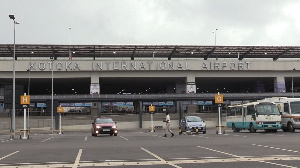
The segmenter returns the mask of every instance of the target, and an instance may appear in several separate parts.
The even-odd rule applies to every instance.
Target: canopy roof
[[[136,58],[150,58],[154,57],[165,58],[169,60],[173,58],[201,58],[205,60],[212,58],[236,58],[240,60],[247,58],[270,58],[275,61],[280,58],[300,58],[300,46],[212,46],[180,45],[56,45],[26,44],[16,44],[16,59],[19,57],[47,57],[56,59],[59,57],[69,57],[70,53],[74,57],[89,57],[94,58],[121,57],[130,57],[132,61]],[[0,57],[13,57],[14,48],[14,44],[0,44]]]

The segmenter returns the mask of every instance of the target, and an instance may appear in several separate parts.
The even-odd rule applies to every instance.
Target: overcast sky
[[[8,15],[13,13],[20,24],[16,26],[16,44],[69,44],[69,38],[71,33],[71,45],[82,44],[100,45],[103,44],[134,44],[157,45],[215,45],[215,35],[213,32],[217,27],[216,42],[217,45],[261,45],[284,46],[300,46],[300,0],[0,0],[0,44],[13,44],[13,21],[9,19]]]

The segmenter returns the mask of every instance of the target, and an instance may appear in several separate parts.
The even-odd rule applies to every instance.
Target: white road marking
[[[119,136],[122,138],[128,141],[128,139],[122,136]]]
[[[268,146],[264,146],[262,147],[273,149],[285,151],[297,153],[300,153],[299,151],[292,150],[279,148]],[[261,147],[262,145],[253,144],[251,145]]]
[[[47,141],[53,138],[53,137],[46,139],[40,142],[42,142],[42,143]]]
[[[167,164],[174,167],[178,168],[182,168],[181,167],[176,165],[169,162],[168,162],[157,155],[147,150],[148,149],[140,148],[143,150],[153,156],[159,160],[160,160],[161,163]]]
[[[296,168],[296,167],[279,164],[270,161],[299,161],[300,157],[296,155],[272,155],[268,156],[243,156],[239,158],[212,157],[190,158],[189,160],[185,160],[186,158],[173,158],[168,161],[162,161],[157,159],[140,159],[136,161],[126,160],[110,160],[88,161],[80,161],[80,167],[112,167],[119,166],[117,167],[124,166],[147,166],[160,165],[162,167],[167,164],[169,165],[172,164],[176,166],[179,164],[197,164],[220,163],[228,163],[241,162],[239,163],[246,162],[258,162],[262,163],[275,165],[288,168]],[[31,165],[27,164],[26,166],[18,166],[19,168],[24,167],[30,167],[39,168],[50,167],[48,168],[57,167],[71,167],[75,165],[65,162],[46,162],[44,163],[34,163]],[[7,168],[16,168],[16,164],[0,164],[0,166],[3,166]],[[22,163],[17,163],[20,164]]]
[[[87,135],[84,140],[85,141],[87,141]]]
[[[76,158],[74,165],[73,164],[72,168],[77,168],[78,167],[81,156],[82,152],[82,149],[80,149]]]
[[[240,161],[251,161],[264,163],[269,164],[275,165],[283,167],[294,168],[298,168],[296,167],[295,167],[287,165],[279,164],[271,162],[270,161],[273,160],[278,160],[278,157],[270,157],[262,158],[264,157],[255,158],[251,158],[243,156],[239,156],[232,154],[216,150],[213,149],[200,146],[198,146],[196,147],[202,148],[208,150],[209,150],[220,153],[231,156],[235,157],[237,158],[231,158],[227,159],[226,160],[231,160]],[[298,156],[297,156],[293,158],[291,157],[289,158],[285,157],[283,158],[290,160],[288,159],[300,160],[300,157]],[[224,161],[225,161],[225,160],[226,159],[224,159],[220,159]],[[254,144],[253,144],[251,145],[256,145]],[[280,160],[285,160],[283,159],[282,159]],[[267,160],[268,160],[268,161],[264,161]],[[266,147],[265,145],[264,147]]]
[[[5,156],[1,158],[0,159],[1,160],[5,159],[6,158],[19,152],[20,151],[15,151],[17,152],[14,152]]]

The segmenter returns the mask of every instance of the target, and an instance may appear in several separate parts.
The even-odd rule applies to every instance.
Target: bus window
[[[236,112],[236,114],[237,116],[241,116],[242,114],[242,108],[238,108]]]
[[[285,113],[289,113],[289,104],[288,103],[284,103],[284,111]]]
[[[255,114],[256,111],[255,110],[254,106],[247,106],[247,115],[251,115]]]

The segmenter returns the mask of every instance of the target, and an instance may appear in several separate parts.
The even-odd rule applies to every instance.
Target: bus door
[[[242,114],[243,128],[247,127],[246,126],[246,117],[247,111],[247,107],[243,107]]]

